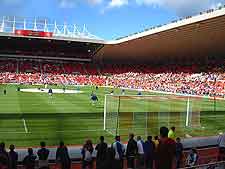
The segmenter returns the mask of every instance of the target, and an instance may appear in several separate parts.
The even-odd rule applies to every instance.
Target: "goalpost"
[[[128,132],[134,132],[138,134],[146,135],[152,131],[157,131],[161,126],[165,126],[169,127],[174,126],[178,128],[192,127],[195,126],[195,127],[200,125],[200,110],[193,107],[194,99],[188,96],[161,95],[116,95],[106,94],[104,102],[104,120],[103,129],[109,133],[113,135],[124,134]]]

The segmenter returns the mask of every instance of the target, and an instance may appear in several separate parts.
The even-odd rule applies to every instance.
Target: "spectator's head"
[[[178,136],[176,139],[177,144],[178,143],[182,142],[181,141],[181,140]]]
[[[169,131],[167,127],[161,127],[160,130],[160,135],[163,139],[164,138],[168,137],[168,133]]]
[[[92,141],[89,139],[87,139],[85,144],[88,145],[92,145]]]
[[[132,133],[129,134],[129,139],[133,139],[134,138],[134,134]]]
[[[141,136],[137,136],[137,141],[141,140]]]
[[[0,148],[1,152],[3,150],[5,150],[5,144],[6,143],[2,142],[0,144]]]
[[[64,142],[62,141],[60,141],[59,146],[62,147],[64,146]]]
[[[104,136],[100,136],[99,140],[100,138],[100,142],[104,142]]]
[[[33,149],[32,148],[28,148],[28,154],[31,155],[33,154]]]
[[[10,151],[14,151],[15,147],[12,143],[9,147]]]
[[[120,136],[115,136],[115,140],[118,141],[120,141]]]
[[[148,141],[152,141],[152,136],[148,136],[147,139]]]
[[[172,131],[175,131],[175,127],[173,125],[171,128]]]
[[[40,145],[42,148],[46,147],[46,144],[43,140],[41,143],[40,141]]]
[[[154,139],[157,140],[160,138],[157,136],[155,136]]]
[[[193,153],[197,154],[197,149],[196,148],[192,148],[191,151],[191,153]]]

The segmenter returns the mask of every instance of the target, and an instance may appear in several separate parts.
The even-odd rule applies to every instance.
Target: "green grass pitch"
[[[104,100],[105,94],[109,94],[112,89],[108,88],[99,88],[96,92],[95,87],[87,86],[78,88],[84,93],[76,94],[55,94],[51,97],[46,93],[33,93],[17,92],[18,85],[2,85],[0,87],[0,141],[4,141],[7,145],[14,144],[17,146],[38,146],[40,141],[45,140],[48,145],[57,145],[59,141],[64,140],[66,144],[82,144],[86,138],[91,138],[95,144],[100,135],[104,135],[109,143],[113,140],[113,136],[109,133],[103,130],[103,118]],[[167,96],[163,97],[161,93],[160,96],[147,100],[142,100],[126,98],[122,99],[120,105],[120,114],[119,131],[123,141],[127,141],[127,136],[129,132],[133,132],[144,137],[147,135],[157,135],[160,125],[165,125],[169,127],[173,125],[177,126],[177,136],[183,137],[187,134],[193,136],[205,136],[214,135],[225,131],[225,101],[221,100],[216,101],[202,98],[190,99],[190,111],[200,113],[200,127],[184,127],[187,98],[183,97]],[[90,100],[91,91],[95,91],[99,100],[98,104],[93,105]],[[44,88],[44,85],[40,86],[20,85],[20,88]],[[117,102],[112,99],[112,103],[108,103],[112,110],[118,107]],[[126,95],[137,95],[138,91],[126,91]],[[78,87],[74,86],[67,86],[66,89],[76,90]],[[115,94],[121,94],[121,89],[115,89]],[[152,95],[156,95],[155,93],[143,92],[143,94]],[[58,88],[62,89],[62,86],[51,86],[51,88]],[[7,95],[3,94],[3,89],[7,89]]]

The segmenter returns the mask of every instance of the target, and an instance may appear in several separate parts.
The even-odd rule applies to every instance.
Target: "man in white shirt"
[[[219,159],[217,159],[221,161],[225,160],[225,133],[224,133],[220,135],[218,139],[219,154]]]
[[[140,169],[144,169],[144,142],[141,137],[142,136],[137,136],[137,143],[138,151],[137,155],[138,153],[137,158],[137,168]]]
[[[114,155],[113,164],[112,168],[115,169],[123,169],[123,157],[125,150],[124,146],[120,141],[120,136],[116,136],[115,138],[115,142],[112,144],[112,148],[114,153],[113,153]]]

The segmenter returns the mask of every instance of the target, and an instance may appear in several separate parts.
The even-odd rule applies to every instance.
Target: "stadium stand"
[[[129,66],[123,65],[104,65],[100,67],[94,64],[87,64],[74,62],[70,63],[61,61],[56,62],[43,60],[16,60],[0,60],[0,83],[12,83],[35,84],[44,84],[42,83],[55,84],[96,85],[101,86],[110,86],[127,88],[159,91],[194,95],[224,97],[225,92],[224,89],[224,65],[213,62],[207,65],[209,66],[203,66],[194,64],[190,66],[181,66],[177,65],[161,66],[133,65]]]

